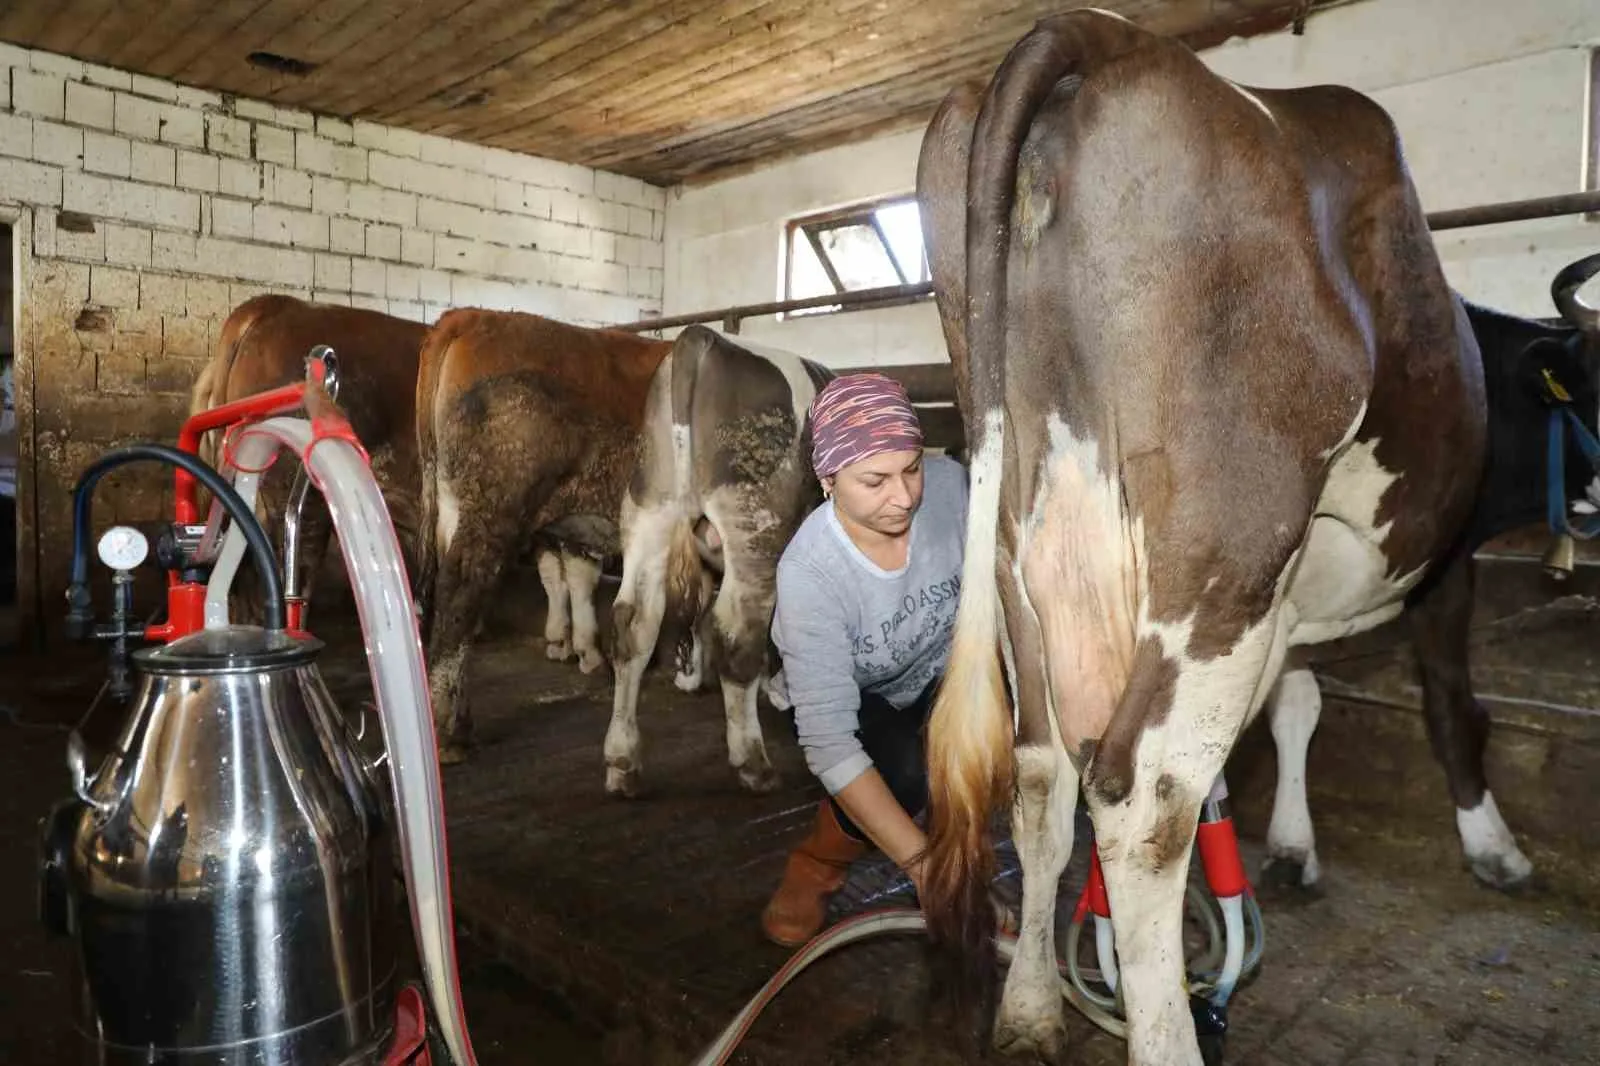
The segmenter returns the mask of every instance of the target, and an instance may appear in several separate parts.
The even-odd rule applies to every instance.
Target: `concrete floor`
[[[1260,974],[1235,997],[1227,1061],[1254,1064],[1600,1064],[1600,928],[1600,820],[1586,817],[1600,793],[1600,684],[1592,653],[1600,633],[1600,572],[1582,572],[1562,601],[1527,567],[1486,567],[1474,642],[1477,688],[1497,721],[1489,766],[1501,807],[1540,872],[1533,886],[1513,897],[1480,888],[1462,867],[1449,801],[1420,724],[1406,652],[1390,631],[1323,650],[1319,660],[1329,697],[1311,758],[1311,798],[1325,880],[1317,894],[1263,892],[1268,951]],[[683,1064],[708,1041],[787,956],[761,939],[756,918],[820,792],[805,773],[785,717],[762,705],[762,721],[784,788],[768,797],[743,794],[725,760],[719,699],[678,693],[663,674],[648,679],[641,715],[649,796],[627,803],[603,795],[600,747],[609,713],[610,681],[544,660],[534,584],[502,597],[507,615],[530,603],[525,617],[498,620],[471,677],[480,746],[468,764],[446,770],[445,788],[470,1021],[481,1062]],[[68,1051],[60,946],[45,943],[31,917],[32,822],[66,786],[59,723],[75,718],[98,682],[96,656],[6,667],[32,680],[4,701],[27,717],[0,725],[0,771],[10,783],[0,824],[0,932],[10,966],[0,973],[0,1062],[65,1062]],[[966,1062],[966,1030],[938,1011],[924,947],[913,937],[860,944],[801,976],[756,1025],[735,1063],[864,1063],[875,1057],[942,1065]],[[1269,736],[1258,726],[1247,733],[1228,769],[1249,869],[1257,868],[1275,770]],[[332,642],[322,670],[346,709],[363,698],[365,666],[352,633],[331,608],[318,627]],[[1125,1047],[1069,1012],[1072,1063],[1123,1063]],[[891,878],[882,862],[862,861],[833,907],[841,915],[879,901]],[[1062,890],[1069,907],[1082,880],[1082,846]]]

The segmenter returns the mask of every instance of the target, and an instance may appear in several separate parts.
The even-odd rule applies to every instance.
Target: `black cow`
[[[1565,267],[1552,281],[1552,297],[1562,319],[1529,320],[1463,301],[1482,356],[1489,421],[1487,456],[1481,485],[1463,538],[1467,564],[1439,574],[1441,606],[1452,622],[1412,631],[1429,720],[1453,727],[1433,731],[1436,753],[1446,767],[1464,852],[1476,877],[1495,888],[1511,888],[1526,881],[1533,869],[1499,814],[1486,780],[1483,761],[1490,719],[1472,695],[1467,651],[1475,578],[1469,556],[1490,539],[1546,520],[1548,495],[1548,427],[1551,410],[1545,373],[1567,393],[1573,411],[1591,432],[1600,412],[1600,314],[1577,299],[1580,286],[1600,271],[1599,252]],[[1267,704],[1278,755],[1278,785],[1269,832],[1265,874],[1274,880],[1311,886],[1319,875],[1305,786],[1307,750],[1320,713],[1320,694],[1310,669],[1291,661]],[[1564,448],[1565,497],[1586,505],[1596,473],[1570,432]],[[1433,585],[1427,581],[1413,596],[1426,595]]]

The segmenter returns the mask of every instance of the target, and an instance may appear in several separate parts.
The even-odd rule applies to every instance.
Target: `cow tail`
[[[437,429],[434,423],[434,394],[441,364],[449,352],[448,334],[445,327],[450,316],[448,311],[425,336],[420,353],[415,399],[415,427],[419,475],[418,520],[415,539],[417,568],[413,583],[414,598],[420,619],[420,631],[425,642],[431,629],[435,581],[439,564],[440,546],[438,487]]]
[[[703,355],[715,336],[703,327],[691,327],[675,344],[664,365],[670,377],[671,393],[674,518],[668,556],[666,602],[668,632],[674,635],[691,634],[706,605],[706,570],[695,539],[694,526],[701,516],[693,486],[694,457],[693,417],[695,392]]]
[[[971,456],[968,516],[961,593],[948,669],[931,710],[928,738],[929,828],[920,899],[932,941],[965,961],[962,992],[990,994],[993,982],[995,913],[988,891],[995,872],[990,816],[1011,795],[1014,730],[1001,661],[1002,617],[998,578],[1003,471],[1006,459],[1006,327],[1007,269],[1020,147],[1039,107],[1064,78],[1084,72],[1088,64],[1151,39],[1122,19],[1080,10],[1041,22],[1008,53],[986,92],[974,126],[968,172],[966,246],[966,306],[958,311],[965,324],[969,405],[964,414]]]

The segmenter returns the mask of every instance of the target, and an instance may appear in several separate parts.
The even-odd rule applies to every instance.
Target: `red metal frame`
[[[191,454],[198,454],[199,442],[205,433],[301,409],[305,403],[306,382],[297,382],[196,413],[183,422],[176,447]],[[176,571],[168,574],[168,622],[146,627],[145,640],[155,642],[169,642],[203,628],[206,587],[203,583],[181,581]],[[180,468],[174,475],[174,516],[179,524],[195,524],[200,521],[195,478]],[[359,444],[348,422],[336,413],[319,415],[313,419],[314,440],[335,436]],[[286,627],[291,634],[303,635],[304,604],[298,600],[286,604]],[[313,360],[307,371],[319,386],[325,380],[326,366],[319,360]]]
[[[1218,899],[1254,894],[1245,871],[1232,817],[1226,817],[1216,821],[1198,824],[1197,843],[1203,869],[1211,891]],[[1111,911],[1097,844],[1091,851],[1091,863],[1087,879],[1073,912],[1073,924],[1083,922],[1090,913],[1102,918],[1111,918]]]

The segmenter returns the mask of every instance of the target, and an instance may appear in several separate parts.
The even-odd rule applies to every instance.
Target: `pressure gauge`
[[[98,541],[98,553],[102,562],[113,570],[122,571],[131,571],[143,562],[148,554],[149,547],[147,538],[137,529],[123,526],[109,528]]]

